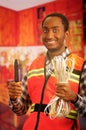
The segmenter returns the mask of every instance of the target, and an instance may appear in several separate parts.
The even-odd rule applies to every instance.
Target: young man
[[[42,38],[44,46],[47,48],[47,52],[46,56],[40,56],[36,59],[35,59],[31,65],[29,70],[25,76],[22,82],[22,86],[20,82],[10,82],[8,87],[9,91],[10,103],[9,105],[13,112],[20,116],[21,115],[25,114],[28,110],[29,108],[30,112],[30,116],[29,117],[24,124],[23,130],[75,130],[79,130],[79,125],[78,121],[77,110],[82,114],[80,115],[84,115],[86,110],[85,109],[86,103],[83,97],[86,95],[84,91],[86,87],[86,73],[83,71],[86,71],[86,64],[85,64],[83,59],[78,56],[74,54],[71,54],[66,46],[65,42],[67,38],[69,35],[69,23],[66,17],[63,15],[59,13],[54,13],[45,17],[45,18],[42,23]],[[55,56],[58,60],[59,55],[60,56],[64,58],[62,59],[71,58],[74,60],[74,64],[73,71],[68,81],[68,83],[59,83],[55,77],[55,69],[54,71],[52,62]],[[45,108],[55,94],[58,98],[59,97],[65,101],[69,102],[70,107],[70,111],[68,115],[63,117],[58,117],[58,115],[55,119],[51,120],[49,114],[44,113]],[[60,72],[62,70],[59,70],[59,74]]]

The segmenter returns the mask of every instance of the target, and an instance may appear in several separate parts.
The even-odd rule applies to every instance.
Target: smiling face
[[[55,17],[57,16],[53,17],[49,17],[44,21],[42,31],[42,39],[43,43],[50,53],[51,52],[59,52],[60,53],[61,52],[62,54],[61,50],[62,52],[64,47],[65,49],[65,43],[64,42],[66,38],[69,33],[68,31],[65,31],[64,27],[64,23],[63,25],[62,21],[60,17]]]

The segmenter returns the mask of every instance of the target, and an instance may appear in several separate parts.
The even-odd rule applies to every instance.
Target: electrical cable
[[[59,57],[54,57],[51,62],[52,62],[54,69],[54,73],[57,80],[57,82],[64,83],[68,83],[68,81],[70,78],[70,76],[74,68],[74,60],[71,58],[67,58],[65,59],[61,56],[57,56]],[[50,119],[55,119],[57,117],[64,117],[68,115],[70,111],[70,106],[68,101],[65,101],[59,97],[55,96],[50,100],[50,101],[46,107],[44,111],[45,114],[50,116]]]

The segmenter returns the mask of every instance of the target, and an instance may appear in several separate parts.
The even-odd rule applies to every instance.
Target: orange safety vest
[[[42,90],[44,84],[45,78],[44,74],[45,58],[46,60],[45,56],[40,56],[35,60],[34,60],[28,72],[28,92],[33,105],[34,103],[38,103],[39,105],[40,101],[42,92]],[[38,128],[37,130],[68,130],[72,130],[72,128],[75,122],[75,129],[73,130],[80,130],[79,124],[78,124],[77,113],[74,108],[74,106],[71,102],[70,104],[71,110],[69,115],[67,117],[61,118],[57,118],[53,120],[52,120],[42,112],[40,112],[40,117],[39,121]],[[74,54],[72,54],[68,56],[72,58],[73,58],[75,62],[75,65],[73,73],[71,75],[69,83],[72,90],[78,93],[78,89],[80,74],[79,72],[81,71],[84,60],[78,56]],[[56,85],[55,87],[56,80],[54,74],[51,74],[50,78],[49,78],[47,83],[46,86],[43,99],[43,104],[48,104],[50,100],[55,94],[56,90]],[[24,125],[23,130],[34,130],[35,124],[36,124],[37,116],[37,112],[31,112],[30,116],[26,121]],[[34,108],[31,110],[34,111]]]

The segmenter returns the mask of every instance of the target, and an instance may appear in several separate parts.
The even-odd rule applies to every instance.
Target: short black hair
[[[42,22],[42,28],[45,21],[48,17],[57,17],[61,18],[62,22],[62,23],[64,26],[64,31],[67,31],[69,28],[69,22],[66,16],[60,13],[54,12],[56,13],[52,13],[46,16]]]

